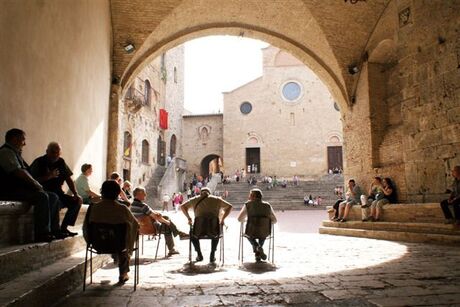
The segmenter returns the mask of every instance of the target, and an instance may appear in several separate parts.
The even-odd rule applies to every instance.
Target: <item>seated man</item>
[[[262,201],[262,191],[259,189],[251,189],[249,196],[249,201],[247,201],[241,210],[238,217],[238,222],[243,222],[247,216],[249,220],[254,217],[266,217],[270,218],[272,224],[277,222],[274,212],[270,204],[267,202]],[[267,257],[263,250],[263,245],[266,238],[256,238],[248,237],[249,241],[253,247],[254,252],[256,261],[265,260],[267,259]]]
[[[122,284],[126,282],[129,278],[128,274],[129,270],[130,253],[133,249],[138,233],[139,225],[136,219],[127,207],[122,205],[116,201],[121,189],[118,183],[112,180],[108,180],[103,183],[101,190],[102,201],[91,205],[86,214],[83,227],[83,231],[86,240],[88,240],[87,236],[89,223],[99,223],[116,224],[127,223],[126,243],[126,250],[123,252],[116,255],[118,261],[119,271],[119,283]]]
[[[192,198],[186,202],[181,206],[181,210],[187,218],[190,226],[193,223],[188,211],[192,207],[194,211],[195,219],[204,216],[213,216],[219,219],[220,225],[223,225],[225,219],[230,213],[232,209],[232,205],[226,201],[218,197],[211,195],[211,190],[205,187],[201,189],[200,195]],[[199,239],[192,236],[191,241],[198,255],[196,261],[198,262],[203,260],[203,256],[200,247]],[[216,261],[215,254],[219,240],[218,238],[211,239],[211,245],[210,262],[213,263]]]
[[[169,251],[168,256],[180,253],[174,248],[174,242],[173,237],[179,235],[180,239],[188,239],[189,235],[185,233],[178,230],[175,224],[166,217],[157,212],[154,211],[144,202],[146,198],[147,194],[144,187],[136,187],[133,192],[134,200],[131,205],[130,209],[134,216],[138,219],[143,216],[149,216],[152,220],[153,225],[155,228],[157,233],[164,233],[165,241]],[[165,225],[162,227],[160,226]]]
[[[22,159],[22,148],[26,145],[25,140],[25,132],[19,129],[12,129],[6,132],[4,145],[0,147],[0,198],[7,200],[21,200],[29,202],[34,208],[34,230],[35,242],[49,242],[56,238],[62,238],[59,228],[59,200],[56,194],[45,191],[40,183],[33,178],[29,172],[27,163]]]
[[[56,193],[59,198],[61,208],[66,207],[67,211],[61,225],[61,233],[66,236],[74,236],[78,233],[69,231],[67,227],[70,226],[74,226],[83,201],[76,189],[74,182],[70,176],[74,175],[61,156],[61,146],[55,142],[51,142],[48,146],[45,155],[35,159],[31,166],[31,173],[43,186],[46,191]],[[65,180],[72,194],[72,196],[65,194],[61,188]]]
[[[448,199],[442,201],[440,205],[444,215],[446,219],[446,224],[455,224],[460,227],[460,165],[458,165],[453,168],[451,173],[454,178],[451,189],[451,193]],[[454,211],[454,216],[453,216],[448,206],[452,206]]]
[[[75,184],[76,188],[78,194],[82,197],[83,203],[89,204],[90,203],[94,203],[100,201],[100,195],[92,191],[89,185],[88,177],[92,174],[93,170],[92,169],[92,165],[90,164],[83,164],[81,167],[81,172],[82,172],[79,177],[75,180]]]

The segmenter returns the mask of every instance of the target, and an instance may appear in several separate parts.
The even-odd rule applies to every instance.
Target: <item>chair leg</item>
[[[157,260],[157,257],[160,243],[161,239],[161,231],[158,235],[158,240],[156,249],[155,258],[153,259]]]
[[[87,266],[88,250],[88,246],[87,246],[85,254],[85,261],[84,270],[83,287],[83,291],[85,291],[86,285],[86,280]]]
[[[191,225],[190,224],[189,239],[189,262],[191,265],[192,261],[192,245],[191,241],[193,229]]]
[[[144,255],[144,235],[141,235],[141,254]]]
[[[137,284],[139,283],[139,236],[138,236],[136,241],[135,250],[134,269],[134,290],[135,292],[137,288]]]
[[[241,223],[240,225],[240,229],[239,246],[238,255],[238,259],[241,265],[243,262],[243,223]]]
[[[92,260],[92,250],[90,250],[90,284],[92,284],[92,275],[93,271]]]

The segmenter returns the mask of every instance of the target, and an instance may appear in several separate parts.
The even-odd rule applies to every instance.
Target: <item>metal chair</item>
[[[141,246],[141,253],[143,256],[144,250],[144,237],[145,235],[152,236],[156,239],[158,240],[154,259],[157,260],[158,253],[161,239],[161,235],[164,231],[165,229],[165,225],[161,224],[160,229],[161,230],[157,231],[153,223],[153,221],[151,217],[147,215],[136,217],[137,221],[138,220],[140,226],[140,230],[139,230],[141,237],[142,235]],[[167,254],[167,250],[166,241],[165,243],[164,249],[165,253],[165,258]]]
[[[88,251],[90,254],[90,285],[92,282],[92,275],[93,271],[92,266],[92,253],[101,254],[118,254],[122,252],[126,252],[126,245],[127,225],[126,223],[118,224],[96,223],[89,223],[88,228],[88,237],[85,257],[85,261],[83,285],[83,292],[86,288],[86,279],[88,256]],[[136,291],[136,287],[139,282],[139,235],[138,233],[135,243],[134,250],[135,254],[134,263],[135,270],[134,271],[134,291]]]
[[[264,216],[256,216],[248,218],[245,228],[245,222],[241,222],[240,230],[238,260],[243,264],[244,258],[244,238],[264,239],[269,241],[268,261],[274,264],[274,226],[271,222],[271,218]]]
[[[223,227],[220,223],[219,218],[215,216],[202,216],[198,217],[195,217],[193,225],[190,226],[189,252],[189,263],[192,263],[192,238],[200,239],[219,239],[219,261],[223,267],[224,263],[224,236]]]

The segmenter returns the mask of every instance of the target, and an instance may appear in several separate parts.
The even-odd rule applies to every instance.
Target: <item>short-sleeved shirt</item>
[[[141,200],[134,199],[134,200],[131,205],[130,208],[131,211],[134,216],[137,217],[145,215],[149,215],[153,213],[153,210],[146,204],[140,201]]]
[[[192,198],[182,205],[187,209],[193,208],[195,216],[196,217],[211,215],[214,216],[219,217],[223,214],[223,210],[227,208],[232,207],[232,205],[224,200],[218,197],[211,195],[203,199],[203,196],[200,195]]]
[[[49,172],[55,169],[59,169],[59,174],[57,178],[53,178],[48,180],[41,183],[45,190],[57,193],[63,193],[62,186],[65,180],[74,174],[72,172],[65,162],[63,158],[58,158],[57,162],[52,162],[44,155],[34,160],[30,168],[32,176],[36,179],[46,175]]]
[[[87,199],[91,197],[90,196],[87,191],[89,191],[90,190],[88,177],[83,174],[79,174],[81,175],[75,180],[75,184],[77,192],[83,199]]]
[[[360,187],[357,185],[356,184],[353,188],[352,192],[356,195],[354,196],[350,195],[347,199],[347,201],[352,202],[360,203],[360,197],[362,193]]]
[[[256,199],[256,200],[246,202],[239,214],[238,218],[238,221],[242,222],[245,220],[246,216],[250,217],[257,216],[263,216],[268,217],[271,219],[272,223],[276,223],[278,221],[277,220],[272,207],[268,202],[265,202],[261,200]]]
[[[456,198],[460,197],[460,180],[455,178],[452,184],[452,192],[451,196],[454,198]]]
[[[24,182],[22,180],[11,175],[13,172],[19,169],[28,169],[28,165],[23,159],[20,152],[15,148],[7,143],[0,147],[0,193],[8,192],[12,188],[19,186],[24,186]]]

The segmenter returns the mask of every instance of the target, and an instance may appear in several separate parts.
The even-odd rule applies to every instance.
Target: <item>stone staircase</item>
[[[149,205],[153,205],[154,207],[158,207],[159,203],[158,186],[165,173],[166,169],[166,167],[158,165],[155,169],[153,174],[149,180],[145,188],[148,195]]]
[[[333,191],[336,186],[343,186],[343,177],[340,175],[329,175],[315,181],[300,181],[298,185],[294,185],[290,181],[285,189],[278,185],[269,191],[267,188],[268,184],[258,181],[257,185],[250,185],[246,182],[233,182],[229,184],[217,184],[216,191],[216,195],[223,195],[224,191],[228,190],[228,197],[226,200],[230,202],[236,209],[241,208],[248,198],[249,191],[253,188],[260,188],[264,195],[264,200],[269,202],[275,210],[299,210],[312,208],[312,206],[306,207],[303,203],[304,195],[321,196],[322,200],[322,207],[333,204],[337,198]]]
[[[25,244],[3,243],[0,247],[0,306],[50,306],[76,289],[82,286],[83,280],[85,252],[86,244],[81,234],[74,237],[53,241],[49,243],[31,243]],[[93,272],[108,262],[109,258],[107,255],[93,257]],[[81,226],[88,207],[84,206],[81,211],[76,225],[72,230],[81,232]],[[12,214],[12,209],[8,208],[8,215]],[[21,203],[16,202],[16,207],[21,207]],[[21,213],[30,216],[31,212]],[[61,211],[61,219],[65,211]],[[16,226],[21,230],[20,225]]]
[[[343,223],[331,221],[323,221],[318,233],[325,234],[349,236],[408,242],[444,244],[460,244],[460,228],[454,226],[449,224],[444,224],[444,218],[442,212],[438,203],[422,203],[418,204],[392,204],[384,207],[383,222],[361,222],[361,210],[360,206],[353,206],[350,212],[347,222]]]

